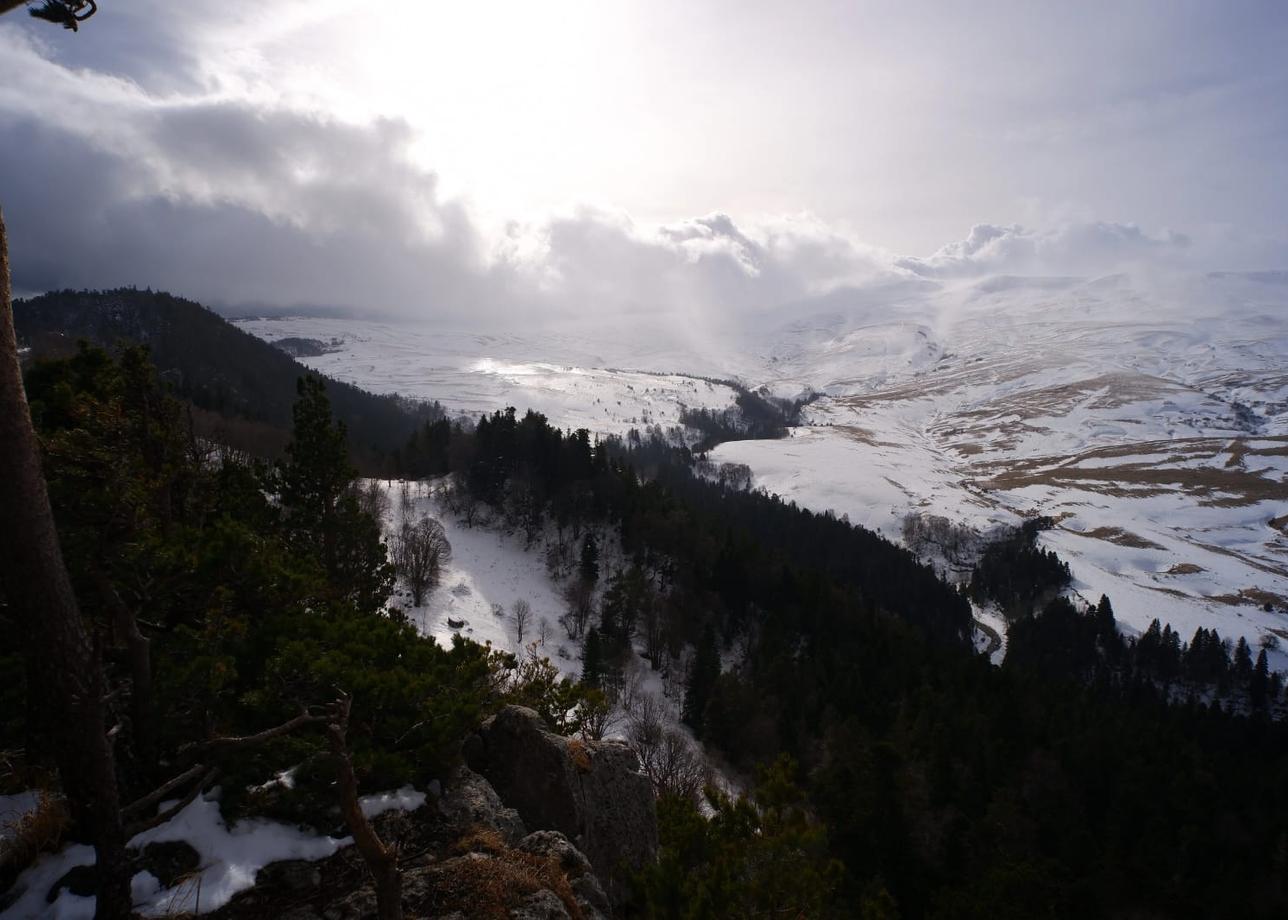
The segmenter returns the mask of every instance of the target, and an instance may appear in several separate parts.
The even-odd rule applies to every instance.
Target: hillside
[[[789,439],[730,441],[713,452],[715,460],[749,465],[757,485],[816,510],[832,510],[898,541],[909,514],[941,515],[981,533],[1041,513],[1059,522],[1041,538],[1073,567],[1074,590],[1091,602],[1108,592],[1126,629],[1143,632],[1156,616],[1189,636],[1200,626],[1256,643],[1288,639],[1288,549],[1284,532],[1288,503],[1285,286],[1279,274],[1190,276],[1168,282],[1123,276],[1097,279],[999,277],[976,281],[911,283],[882,289],[842,291],[783,312],[750,317],[723,335],[687,338],[665,322],[614,332],[550,329],[506,336],[444,335],[422,328],[352,320],[305,318],[239,321],[241,327],[266,339],[297,335],[337,343],[332,352],[304,360],[319,371],[378,391],[435,397],[454,410],[487,411],[510,405],[540,409],[558,425],[585,426],[603,434],[678,422],[681,408],[727,408],[736,394],[721,385],[666,372],[737,378],[785,397],[820,391]],[[1288,657],[1273,653],[1277,668],[1288,666]]]
[[[198,303],[165,293],[131,289],[101,292],[71,291],[53,292],[13,304],[17,334],[38,356],[64,354],[78,338],[109,347],[123,340],[147,345],[162,377],[198,407],[226,419],[245,419],[259,426],[251,434],[262,443],[283,442],[296,396],[296,380],[308,370],[280,349],[245,332]],[[345,423],[356,454],[378,454],[402,444],[418,423],[434,411],[388,395],[374,395],[348,383],[329,380],[328,391],[335,416]]]

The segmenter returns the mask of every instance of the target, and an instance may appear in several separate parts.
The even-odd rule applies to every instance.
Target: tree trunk
[[[342,813],[358,850],[373,875],[379,920],[402,920],[401,876],[396,850],[383,842],[362,812],[357,794],[357,785],[345,738],[351,701],[345,697],[336,703],[335,720],[328,725],[328,734],[333,755],[336,762],[338,786]]]
[[[150,640],[141,633],[134,610],[127,606],[105,575],[99,574],[97,588],[110,612],[117,637],[124,643],[131,681],[130,706],[134,755],[145,772],[154,768],[157,760],[157,731],[151,660]]]
[[[0,523],[0,581],[23,631],[34,683],[27,692],[47,695],[48,726],[64,788],[78,825],[90,832],[96,848],[99,883],[96,917],[125,918],[131,913],[128,865],[126,860],[113,753],[105,729],[105,685],[100,660],[86,630],[65,568],[40,463],[39,450],[23,387],[13,321],[7,245],[3,220],[0,214]]]

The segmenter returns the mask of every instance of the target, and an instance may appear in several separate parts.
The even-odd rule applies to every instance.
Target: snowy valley
[[[302,317],[242,320],[237,325],[269,341],[292,336],[330,341],[335,350],[302,360],[315,369],[374,391],[437,399],[452,413],[476,414],[510,405],[542,411],[557,425],[607,434],[678,423],[681,408],[725,408],[736,394],[714,380],[732,378],[789,398],[809,390],[821,391],[787,439],[725,442],[712,452],[713,460],[748,464],[757,486],[816,510],[829,510],[899,541],[909,514],[938,515],[981,532],[1040,513],[1057,521],[1040,539],[1071,565],[1076,593],[1091,603],[1107,592],[1124,627],[1141,631],[1156,617],[1187,637],[1199,626],[1271,646],[1273,666],[1288,668],[1288,657],[1273,647],[1288,632],[1288,279],[1277,273],[1209,275],[1159,280],[1000,277],[968,282],[906,281],[877,289],[836,292],[813,303],[747,318],[738,329],[694,339],[672,323],[607,332],[550,330],[480,336],[368,321]]]

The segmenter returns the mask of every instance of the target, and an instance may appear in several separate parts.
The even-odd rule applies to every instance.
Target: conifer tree
[[[1270,677],[1266,651],[1263,647],[1259,652],[1250,680],[1249,691],[1250,700],[1254,709],[1261,709],[1266,705],[1268,692],[1270,688]]]
[[[1233,661],[1236,679],[1242,682],[1252,679],[1253,663],[1247,639],[1241,636],[1236,643]]]
[[[599,577],[599,551],[596,539],[593,534],[588,532],[584,538],[581,550],[580,561],[580,573],[583,579],[593,585]]]
[[[604,665],[602,646],[598,630],[593,627],[587,632],[583,654],[583,665],[581,681],[584,685],[597,688],[601,686]]]
[[[292,541],[298,546],[312,550],[320,564],[329,588],[329,598],[368,613],[381,610],[393,587],[393,573],[377,521],[364,512],[355,489],[356,471],[349,461],[345,425],[334,422],[322,379],[309,375],[298,382],[292,439],[287,448],[287,461],[279,466],[278,477],[281,502]]]
[[[714,628],[708,624],[698,645],[690,674],[686,686],[682,711],[683,721],[694,729],[695,734],[700,736],[703,732],[705,711],[721,672],[720,660]]]

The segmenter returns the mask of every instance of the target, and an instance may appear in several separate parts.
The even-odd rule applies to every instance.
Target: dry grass
[[[832,428],[848,438],[857,442],[874,447],[901,447],[902,445],[891,442],[879,440],[872,431],[855,425],[836,425]]]
[[[1163,550],[1165,547],[1124,529],[1117,527],[1100,527],[1089,530],[1079,531],[1066,529],[1066,532],[1085,537],[1100,540],[1124,547],[1131,548]]]
[[[1170,567],[1164,574],[1171,575],[1182,575],[1199,574],[1207,571],[1202,567],[1192,563],[1179,563]]]
[[[591,756],[587,746],[581,739],[575,738],[568,742],[568,752],[573,764],[580,773],[589,773],[592,766]]]
[[[4,826],[5,836],[0,842],[0,867],[15,868],[20,871],[30,865],[40,853],[57,848],[70,822],[70,816],[65,800],[61,797],[42,790],[38,795],[36,808]]]
[[[1236,594],[1208,595],[1207,600],[1233,606],[1249,604],[1261,607],[1267,604],[1280,608],[1288,607],[1288,598],[1275,593],[1256,588],[1240,589]]]
[[[582,920],[583,916],[567,877],[556,861],[509,847],[499,833],[490,828],[477,827],[457,842],[454,848],[460,855],[434,867],[425,876],[430,885],[426,904],[419,906],[437,913],[460,910],[468,917],[480,920],[503,920],[527,897],[543,889],[550,890],[558,897],[573,920]]]
[[[1179,491],[1195,499],[1198,504],[1214,507],[1237,507],[1262,501],[1288,500],[1288,484],[1235,469],[1197,468],[1156,468],[1132,466],[1086,468],[1064,467],[1033,470],[1014,469],[1002,472],[981,484],[986,487],[1008,491],[1034,485],[1074,488],[1122,497],[1142,497]]]
[[[1195,541],[1196,545],[1206,550],[1222,555],[1237,559],[1244,564],[1270,575],[1282,577],[1288,577],[1288,571],[1282,567],[1270,565],[1224,546]]]

